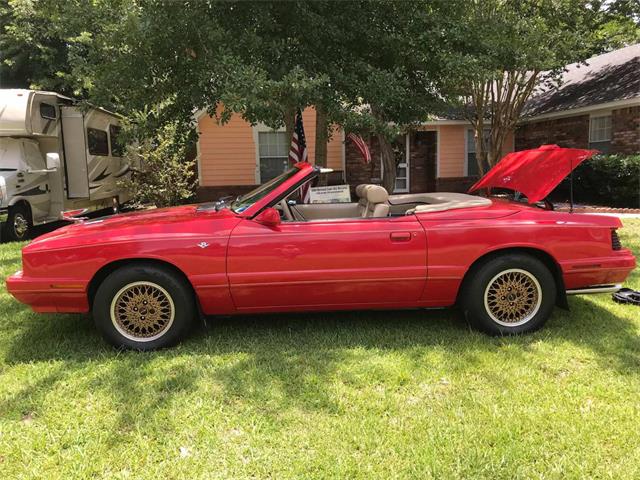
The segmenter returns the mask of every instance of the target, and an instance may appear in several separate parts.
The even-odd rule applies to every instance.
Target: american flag
[[[351,140],[355,145],[362,157],[365,164],[369,164],[371,161],[371,154],[369,148],[367,144],[362,137],[353,133],[349,133],[347,136],[347,139]]]
[[[308,153],[303,125],[302,113],[300,109],[298,109],[296,114],[293,134],[288,159],[293,164],[300,162],[308,162]],[[309,181],[300,187],[300,196],[304,203],[309,203]]]

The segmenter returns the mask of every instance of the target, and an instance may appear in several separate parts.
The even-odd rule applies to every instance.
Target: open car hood
[[[485,188],[504,188],[520,192],[525,195],[531,204],[542,200],[574,169],[581,163],[599,152],[595,150],[589,150],[566,148],[562,148],[557,145],[543,145],[536,149],[526,150],[510,153],[503,158],[484,176],[470,188],[469,193]]]

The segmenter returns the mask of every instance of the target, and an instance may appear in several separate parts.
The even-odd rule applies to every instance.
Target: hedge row
[[[588,203],[605,206],[631,208],[640,208],[640,154],[626,156],[610,154],[612,155],[598,155],[580,165],[574,172],[574,198],[577,203]],[[565,186],[562,190],[567,191]]]

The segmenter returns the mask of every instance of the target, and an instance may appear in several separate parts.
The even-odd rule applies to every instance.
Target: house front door
[[[411,193],[432,192],[436,190],[436,183],[437,169],[436,165],[437,159],[437,131],[419,131],[413,133],[409,144],[410,156],[413,161],[411,168],[412,180]]]

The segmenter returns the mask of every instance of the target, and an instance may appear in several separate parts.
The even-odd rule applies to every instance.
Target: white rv
[[[122,147],[116,142],[119,131],[119,116],[103,109],[93,107],[86,111],[79,109],[72,99],[50,92],[13,89],[0,89],[0,219],[2,239],[19,240],[27,238],[33,226],[59,220],[62,212],[98,210],[120,205],[129,199],[126,192],[118,187],[118,181],[129,174],[130,169],[123,156]]]

